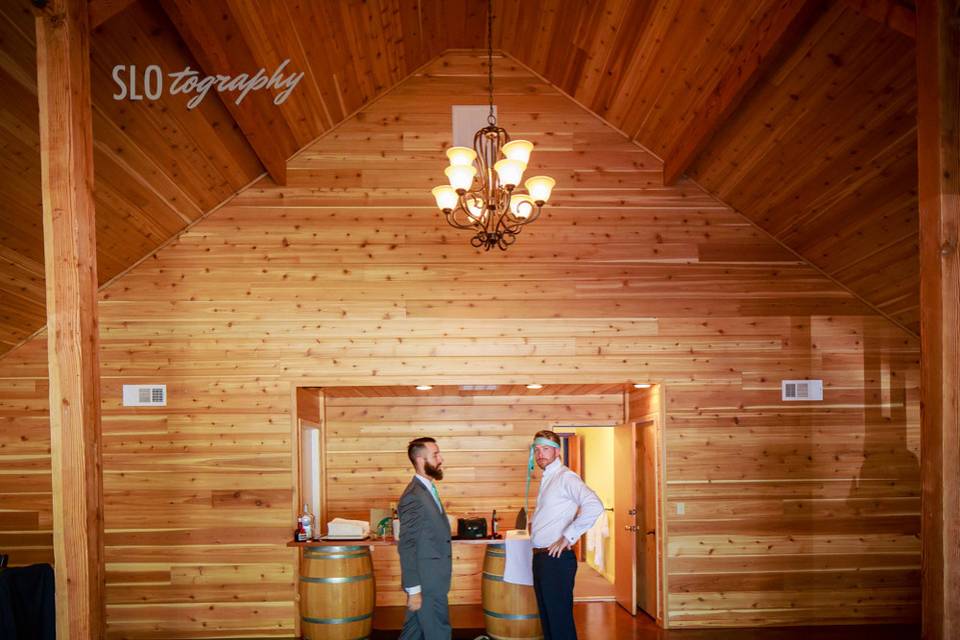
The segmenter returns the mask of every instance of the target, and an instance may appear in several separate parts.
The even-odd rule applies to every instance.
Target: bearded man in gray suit
[[[400,529],[398,548],[401,566],[401,583],[407,594],[407,610],[400,640],[450,640],[452,631],[449,621],[448,598],[452,572],[451,529],[434,481],[443,479],[443,460],[434,438],[424,437],[411,441],[408,446],[408,457],[415,468],[416,474],[403,493],[398,506]]]

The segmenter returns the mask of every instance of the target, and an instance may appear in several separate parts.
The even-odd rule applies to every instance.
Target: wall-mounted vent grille
[[[491,391],[497,389],[497,385],[461,385],[460,389],[464,391]]]
[[[166,385],[123,385],[123,406],[166,406],[167,402],[167,396]]]
[[[488,125],[487,118],[489,114],[489,105],[452,105],[452,128],[453,146],[462,146],[473,149],[474,133]],[[494,104],[494,116],[499,112]]]
[[[823,385],[822,380],[782,380],[782,401],[823,401]]]

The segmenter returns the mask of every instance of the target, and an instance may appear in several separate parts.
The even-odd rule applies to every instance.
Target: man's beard
[[[429,477],[436,480],[443,480],[443,472],[440,466],[435,466],[425,461],[425,465],[424,470],[425,474]]]

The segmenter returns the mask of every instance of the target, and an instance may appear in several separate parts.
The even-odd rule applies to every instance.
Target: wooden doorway
[[[659,384],[646,389],[639,389],[629,393],[627,421],[616,427],[614,439],[615,499],[615,587],[616,601],[634,616],[641,609],[663,626],[663,555],[662,551],[663,529],[662,401]]]

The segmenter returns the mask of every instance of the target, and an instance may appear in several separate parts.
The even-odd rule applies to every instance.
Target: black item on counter
[[[487,524],[485,518],[460,518],[458,521],[458,539],[482,539],[487,537]]]

